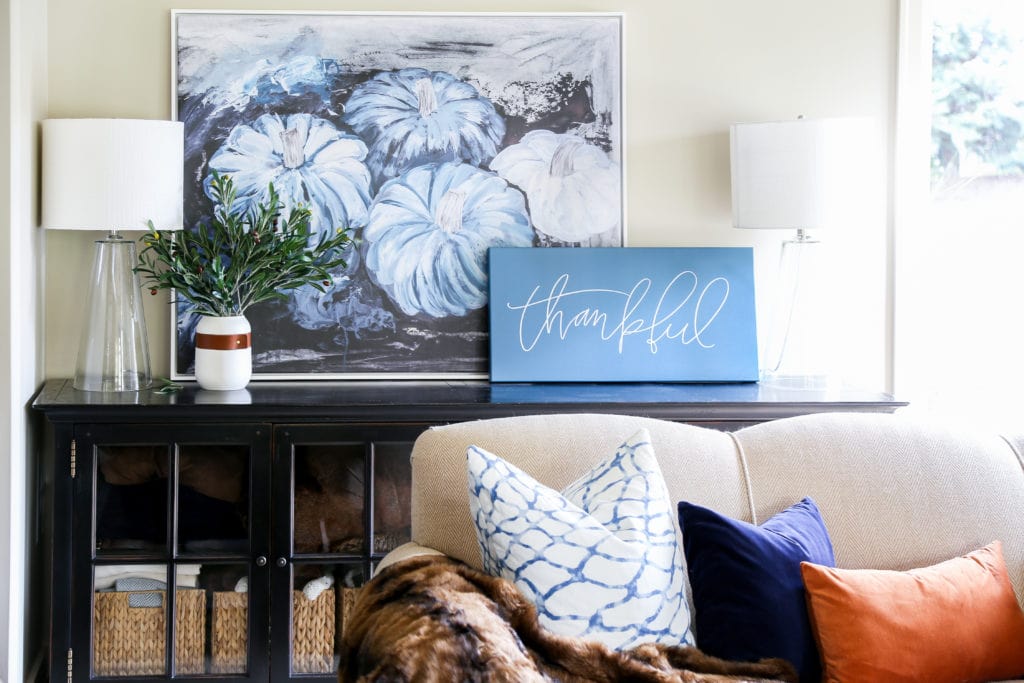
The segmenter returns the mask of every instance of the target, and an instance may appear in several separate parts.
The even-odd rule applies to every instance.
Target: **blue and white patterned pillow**
[[[476,525],[485,571],[510,580],[537,608],[541,624],[553,632],[598,641],[618,650],[645,643],[693,644],[688,608],[684,593],[684,572],[674,524],[674,511],[646,429],[626,441],[611,457],[559,493],[543,485],[499,457],[473,445],[467,452],[471,513]]]

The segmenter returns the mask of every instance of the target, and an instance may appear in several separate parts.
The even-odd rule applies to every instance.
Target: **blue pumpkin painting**
[[[176,116],[185,123],[185,225],[194,226],[213,209],[207,186],[214,172],[231,175],[238,189],[240,211],[263,199],[271,182],[288,206],[301,203],[311,207],[315,231],[350,226],[357,242],[323,293],[309,287],[251,309],[255,378],[313,377],[362,378],[486,377],[487,367],[487,250],[492,247],[622,246],[623,236],[621,15],[477,14],[234,13],[174,11]],[[191,375],[194,321],[186,305],[178,305],[171,373],[178,379]]]
[[[533,236],[523,194],[496,175],[468,164],[447,162],[417,166],[383,185],[374,200],[363,235],[366,245],[366,266],[372,280],[383,288],[404,314],[411,316],[420,314],[436,318],[461,317],[484,306],[487,301],[486,255],[490,246],[528,247],[533,245]]]
[[[445,72],[413,67],[395,71],[381,72],[356,87],[347,100],[343,120],[367,141],[370,151],[367,162],[379,180],[392,178],[425,163],[448,161],[462,161],[475,165],[482,165],[494,157],[505,134],[504,120],[490,100],[480,94],[475,87]]]

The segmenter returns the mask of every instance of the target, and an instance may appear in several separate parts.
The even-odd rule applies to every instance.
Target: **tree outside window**
[[[919,0],[932,22],[925,29],[931,36],[931,72],[920,75],[931,84],[930,199],[899,223],[902,247],[896,258],[900,286],[897,292],[896,323],[901,350],[897,355],[898,394],[916,410],[998,431],[1018,429],[1024,408],[1020,392],[1024,377],[1020,319],[1024,318],[1024,285],[1020,276],[1024,250],[1024,2],[1013,0]],[[920,165],[907,166],[910,173],[928,173],[928,159],[918,159]]]
[[[1024,26],[1020,19],[1024,14],[1024,6],[1013,12],[997,11],[993,3],[946,2],[937,4],[933,27],[932,66],[932,184],[936,191],[949,190],[975,177],[1024,176]],[[1021,5],[1003,0],[999,5]]]

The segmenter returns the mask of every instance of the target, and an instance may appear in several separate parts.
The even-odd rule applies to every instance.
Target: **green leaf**
[[[251,206],[244,216],[233,210],[237,195],[231,176],[213,172],[210,187],[214,202],[212,215],[195,229],[180,233],[158,232],[150,222],[150,231],[140,238],[143,244],[135,271],[143,277],[143,287],[158,290],[172,289],[195,306],[197,312],[221,315],[239,315],[256,302],[285,297],[283,292],[311,285],[323,292],[321,282],[330,278],[328,269],[346,265],[343,255],[353,244],[347,225],[314,237],[311,229],[312,211],[305,205],[294,206],[285,217],[281,217],[281,200],[272,183],[268,185],[267,201]]]
[[[176,393],[184,388],[182,384],[177,383],[167,378],[159,378],[160,386],[153,389],[154,393],[161,394],[172,394]]]

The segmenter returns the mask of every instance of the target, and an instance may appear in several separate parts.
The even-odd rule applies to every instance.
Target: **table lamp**
[[[95,242],[94,259],[84,306],[85,319],[80,338],[74,381],[76,390],[120,392],[144,390],[151,384],[148,342],[138,280],[133,270],[136,264],[135,242],[121,236],[120,230],[145,230],[150,219],[158,230],[180,230],[183,225],[183,123],[169,121],[121,119],[50,119],[42,121],[42,226],[49,229],[106,230],[108,236]]]
[[[799,119],[787,121],[733,124],[730,131],[733,224],[736,228],[796,230],[795,237],[782,243],[777,294],[765,340],[761,379],[808,388],[820,388],[830,380],[832,345],[829,341],[830,283],[819,241],[810,232],[845,224],[856,213],[854,203],[863,199],[855,188],[862,182],[863,165],[859,162],[865,143],[862,119]]]

